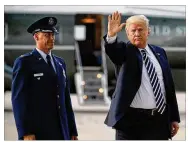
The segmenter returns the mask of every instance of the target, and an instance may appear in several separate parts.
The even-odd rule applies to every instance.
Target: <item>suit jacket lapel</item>
[[[131,66],[131,72],[137,70],[135,73],[139,75],[138,78],[139,76],[139,80],[141,80],[142,68],[143,65],[141,53],[140,53],[139,49],[129,42],[127,45],[127,50],[126,54],[127,66],[129,66],[129,69]]]
[[[35,48],[32,52],[32,53],[36,58],[38,60],[41,62],[46,63],[42,56],[40,54]]]
[[[41,55],[40,54],[35,48],[32,52],[32,53],[35,57],[37,64],[40,64],[45,66],[46,69],[48,67],[48,65]]]
[[[35,48],[32,52],[32,53],[36,58],[37,65],[38,64],[43,65],[44,70],[49,71],[47,72],[51,73],[55,75],[55,71],[49,68],[49,66],[40,54]],[[54,60],[54,59],[53,58],[53,60]]]
[[[140,74],[142,74],[143,61],[142,56],[138,48],[136,47],[135,46],[136,50],[136,53],[138,58],[139,68]]]
[[[64,72],[63,65],[58,61],[54,55],[52,55],[52,59],[53,58],[56,70],[58,79],[58,82],[61,84],[65,84],[63,86],[65,87],[66,84],[65,83],[66,81],[64,76]]]
[[[139,72],[140,72],[140,74],[142,74],[142,66],[143,66],[142,56],[138,48],[136,47],[133,44],[131,44],[133,46],[131,47],[133,51],[133,54],[131,54],[131,52],[127,54],[130,54],[131,56],[135,56],[134,58],[136,58],[139,66]],[[132,59],[132,60],[134,60]],[[135,55],[136,55],[136,56]]]
[[[164,66],[160,57],[160,53],[157,52],[155,48],[152,48],[154,47],[148,44],[149,47],[152,51],[159,63],[161,67],[163,74],[165,70],[164,71]]]

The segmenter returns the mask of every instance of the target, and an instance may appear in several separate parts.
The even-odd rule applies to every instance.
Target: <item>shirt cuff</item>
[[[109,37],[107,34],[106,41],[110,44],[114,43],[117,37],[117,35],[116,35],[112,37]]]

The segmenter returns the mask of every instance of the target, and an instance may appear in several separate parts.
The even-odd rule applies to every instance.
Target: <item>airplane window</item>
[[[74,39],[73,35],[74,29],[74,16],[72,15],[60,15],[42,14],[5,14],[5,22],[9,25],[8,36],[9,38],[5,40],[5,44],[24,45],[34,45],[35,43],[31,34],[27,33],[27,28],[35,21],[41,18],[47,16],[51,16],[49,15],[56,17],[58,20],[57,29],[58,29],[60,33],[57,35],[56,36],[56,45],[73,45],[74,43]]]

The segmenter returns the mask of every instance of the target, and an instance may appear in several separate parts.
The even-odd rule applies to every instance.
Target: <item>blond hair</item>
[[[129,17],[126,21],[126,28],[128,28],[130,24],[135,23],[141,23],[145,24],[148,29],[149,27],[149,20],[146,16],[142,15],[136,15]]]

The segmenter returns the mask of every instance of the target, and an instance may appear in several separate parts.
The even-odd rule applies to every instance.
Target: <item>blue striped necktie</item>
[[[162,93],[160,84],[155,68],[153,64],[150,60],[146,53],[146,50],[144,49],[141,50],[142,55],[145,65],[146,68],[150,79],[151,85],[153,89],[154,94],[156,103],[157,111],[162,114],[164,111],[166,107],[164,99],[164,94]]]

